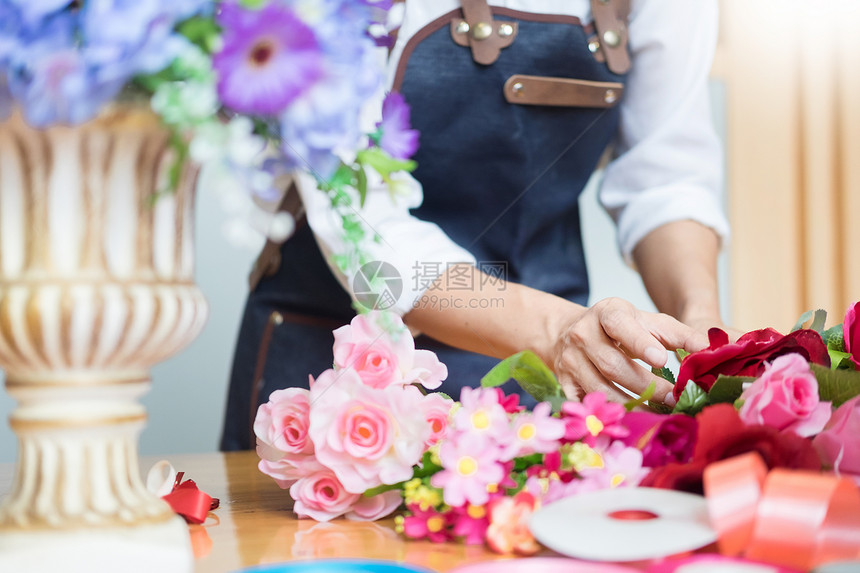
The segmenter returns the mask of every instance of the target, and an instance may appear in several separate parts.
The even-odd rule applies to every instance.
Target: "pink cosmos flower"
[[[601,392],[593,392],[586,395],[581,402],[565,402],[562,408],[562,418],[566,424],[565,440],[571,442],[581,440],[592,447],[595,443],[598,436],[607,436],[613,438],[623,438],[628,434],[628,430],[620,423],[626,411],[623,405],[607,401],[606,395]]]
[[[287,453],[293,456],[305,456],[313,453],[313,444],[308,437],[310,404],[307,390],[298,388],[275,390],[270,396],[268,401],[259,407],[253,427],[257,440],[257,453],[261,458],[271,461],[281,460]]]
[[[539,501],[527,491],[521,491],[512,497],[500,497],[493,500],[489,506],[490,523],[486,535],[488,544],[491,549],[502,554],[516,553],[522,555],[531,555],[539,551],[540,547],[532,535],[528,525],[531,515],[539,506]]]
[[[426,443],[427,448],[428,447],[443,439],[448,434],[449,416],[451,409],[454,405],[454,401],[438,393],[431,393],[422,398],[422,408],[424,412],[425,418],[430,428],[430,435]]]
[[[498,396],[498,400],[507,413],[512,414],[523,411],[525,407],[519,403],[520,396],[517,394],[506,395],[500,388],[494,388]]]
[[[581,470],[579,484],[569,487],[577,493],[587,490],[606,489],[620,487],[632,487],[637,486],[651,470],[643,467],[643,454],[639,449],[632,447],[627,447],[623,442],[615,441],[605,448],[598,446],[597,450],[602,458],[602,465]]]
[[[859,371],[860,369],[860,319],[857,318],[860,313],[860,301],[854,303],[847,309],[843,324],[843,339],[846,351],[852,356],[849,357]]]
[[[840,474],[849,474],[856,479],[860,477],[860,432],[860,395],[847,401],[836,409],[823,431],[818,434],[813,440],[813,444],[819,453],[823,462],[827,465],[833,467],[834,471]]]
[[[460,398],[461,407],[455,412],[454,423],[456,428],[461,431],[477,432],[490,438],[499,443],[505,443],[505,437],[510,432],[508,415],[499,402],[499,393],[493,388],[478,388],[462,387]]]
[[[549,453],[558,449],[560,440],[565,434],[566,430],[565,423],[559,419],[552,417],[550,403],[543,402],[536,405],[532,413],[525,413],[517,415],[513,421],[513,430],[510,434],[511,439],[503,446],[502,460],[507,460],[534,453]]]
[[[504,466],[499,462],[500,448],[480,434],[473,432],[457,433],[442,443],[439,452],[439,458],[444,469],[431,477],[431,485],[443,490],[443,501],[451,507],[461,506],[468,502],[474,505],[485,505],[490,498],[488,487],[497,486],[504,476]]]
[[[298,480],[290,488],[290,495],[295,500],[294,509],[295,513],[301,518],[308,517],[317,521],[325,522],[345,514],[360,500],[361,494],[347,492],[332,471],[327,468],[323,468],[316,473]]]
[[[392,484],[409,479],[412,475],[412,466],[420,460],[431,431],[424,416],[415,414],[422,411],[423,396],[417,387],[394,385],[379,389],[365,385],[354,370],[346,368],[338,371],[326,370],[312,385],[310,393],[312,412],[310,419],[309,434],[314,444],[316,457],[319,462],[332,469],[347,491],[358,494],[382,484]]]
[[[476,545],[484,543],[489,522],[487,506],[481,505],[465,504],[464,506],[452,508],[451,513],[453,524],[453,534],[458,537],[462,537],[465,544],[470,545]]]
[[[740,410],[740,417],[748,425],[767,425],[782,431],[795,433],[802,437],[812,436],[822,430],[829,419],[832,411],[831,402],[819,402],[818,383],[807,362],[801,355],[792,353],[777,357],[773,362],[765,366],[765,372],[742,393],[741,398],[745,402]]]
[[[399,316],[393,313],[375,311],[353,317],[351,323],[333,331],[335,341],[333,348],[335,369],[351,368],[356,371],[365,384],[374,388],[382,388],[389,385],[419,383],[428,389],[438,388],[447,376],[447,368],[432,351],[415,349],[413,338]]]
[[[403,518],[403,532],[406,537],[413,539],[422,539],[426,538],[433,542],[439,543],[448,541],[453,538],[450,526],[451,524],[451,516],[450,512],[441,513],[432,507],[426,509],[422,509],[417,505],[409,505],[407,508],[411,514]]]

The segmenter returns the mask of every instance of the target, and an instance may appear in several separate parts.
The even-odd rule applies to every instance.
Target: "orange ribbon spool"
[[[743,552],[745,557],[804,570],[832,561],[856,559],[860,556],[860,491],[852,481],[835,475],[796,470],[775,469],[765,475],[766,467],[758,454],[751,453],[711,464],[705,471],[704,484],[712,524],[719,534],[718,546],[721,552],[733,556]]]

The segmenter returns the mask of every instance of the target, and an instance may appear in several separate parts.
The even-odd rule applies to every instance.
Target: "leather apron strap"
[[[617,74],[624,74],[629,70],[631,63],[627,48],[628,42],[627,22],[630,11],[630,0],[591,0],[592,13],[600,47],[605,57],[607,65],[611,71]]]
[[[488,65],[492,64],[498,59],[501,49],[510,46],[516,35],[517,30],[516,23],[504,21],[495,21],[491,10],[486,0],[460,0],[464,17],[461,21],[452,21],[452,35],[455,41],[462,46],[467,44],[471,47],[473,59],[477,64]]]
[[[273,276],[279,269],[281,262],[280,254],[282,242],[276,242],[268,239],[254,263],[248,278],[249,286],[249,291],[254,291],[259,283],[264,277]],[[306,222],[304,208],[294,179],[289,185],[277,209],[278,212],[288,212],[293,216],[297,229]]]

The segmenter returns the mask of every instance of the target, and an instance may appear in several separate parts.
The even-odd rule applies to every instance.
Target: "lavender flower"
[[[218,22],[223,28],[223,49],[214,56],[214,66],[219,75],[218,92],[221,99],[227,106],[237,111],[254,114],[275,115],[281,112],[300,95],[311,87],[320,78],[323,60],[314,32],[287,6],[279,2],[272,2],[260,10],[250,10],[233,3],[224,4],[218,17]]]
[[[411,129],[410,122],[410,108],[401,94],[397,92],[387,94],[382,107],[382,121],[376,126],[380,129],[379,146],[395,159],[408,159],[417,151],[419,135],[417,130]]]
[[[18,9],[24,23],[30,26],[39,26],[44,19],[54,14],[67,7],[73,0],[0,0],[0,4],[8,4]]]

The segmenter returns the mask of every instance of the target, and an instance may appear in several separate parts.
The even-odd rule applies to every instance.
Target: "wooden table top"
[[[220,499],[220,507],[212,513],[202,526],[188,526],[196,553],[195,573],[227,573],[252,565],[318,558],[361,558],[395,560],[422,566],[438,571],[446,571],[457,565],[502,558],[482,546],[469,546],[459,543],[442,543],[409,541],[395,532],[393,518],[372,522],[352,522],[341,519],[326,523],[297,519],[291,511],[292,502],[287,491],[279,488],[275,482],[257,470],[258,458],[254,452],[172,455],[166,458],[177,471],[185,471],[185,479],[193,479],[204,492]],[[11,488],[13,464],[0,464],[0,496]],[[141,467],[144,474],[159,458],[143,457]]]

